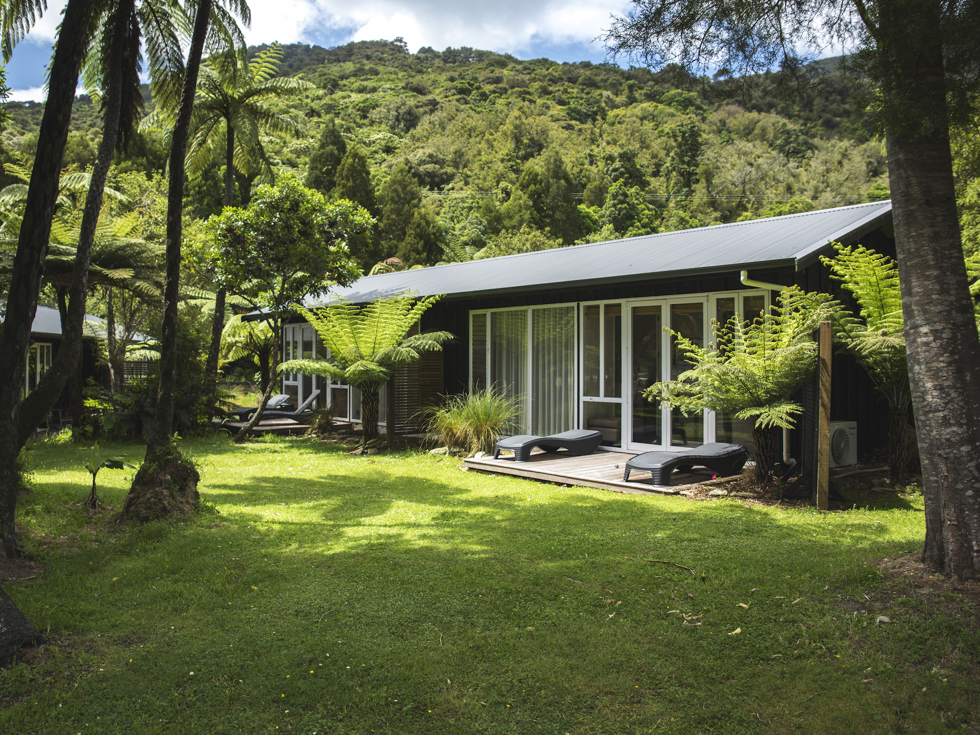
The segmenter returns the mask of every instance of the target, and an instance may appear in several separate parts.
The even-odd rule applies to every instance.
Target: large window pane
[[[331,389],[331,394],[330,398],[333,416],[340,419],[348,419],[349,410],[348,399],[348,387],[343,387],[333,386]]]
[[[622,405],[618,402],[593,402],[585,401],[583,405],[583,426],[587,429],[599,431],[603,438],[602,446],[622,447],[621,426],[621,415]]]
[[[645,444],[660,444],[662,440],[662,411],[660,402],[651,402],[643,396],[642,391],[661,379],[662,369],[662,351],[663,337],[661,307],[657,305],[645,305],[632,308],[632,358],[631,371],[632,393],[632,441]]]
[[[765,303],[766,299],[764,294],[760,293],[751,295],[744,296],[742,300],[743,304],[742,316],[744,320],[751,322],[762,316],[765,310]]]
[[[514,310],[491,313],[491,347],[490,362],[491,382],[498,392],[515,400],[518,407],[518,418],[508,430],[515,431],[523,431],[527,429],[526,410],[527,378],[527,310]]]
[[[589,305],[583,309],[583,395],[596,397],[600,396],[600,382],[601,360],[600,356],[601,324],[601,307],[597,305]]]
[[[488,385],[486,352],[487,342],[487,314],[481,313],[472,315],[471,326],[471,357],[472,391],[478,391],[485,389]]]
[[[574,425],[575,330],[575,307],[558,307],[532,310],[532,331],[533,339],[532,362],[533,393],[531,431],[538,435],[548,435],[572,429]]]
[[[749,451],[751,456],[754,457],[754,443],[752,439],[752,430],[754,423],[754,419],[737,419],[732,415],[719,412],[716,416],[716,441],[744,445]]]
[[[605,304],[604,309],[603,381],[604,397],[621,397],[622,391],[622,321],[621,306],[617,304]]]
[[[704,307],[702,303],[680,303],[670,305],[671,329],[699,347],[704,346]],[[701,414],[685,417],[677,408],[671,411],[671,444],[686,446],[697,446],[704,443],[704,422]],[[670,379],[674,380],[690,368],[685,353],[680,350],[676,339],[671,337]]]

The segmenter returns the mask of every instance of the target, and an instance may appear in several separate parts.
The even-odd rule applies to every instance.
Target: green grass
[[[836,513],[570,488],[466,472],[457,460],[410,453],[359,458],[313,440],[256,442],[239,448],[217,439],[184,445],[200,464],[205,512],[188,522],[132,528],[113,524],[111,509],[91,517],[80,505],[89,490],[82,449],[41,444],[31,454],[36,490],[18,506],[25,538],[45,569],[38,579],[4,587],[51,643],[0,675],[0,728],[7,733],[709,733],[922,733],[977,730],[978,650],[974,611],[947,592],[943,610],[898,595],[875,565],[876,560],[918,549],[923,535],[921,497],[901,497],[884,506]],[[107,470],[99,474],[99,498],[118,510],[132,473]],[[142,448],[102,447],[139,464]],[[894,623],[874,625],[882,613]]]

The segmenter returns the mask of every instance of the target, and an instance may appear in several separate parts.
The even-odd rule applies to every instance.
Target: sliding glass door
[[[661,445],[663,435],[663,412],[659,401],[650,402],[642,392],[651,385],[662,380],[663,370],[664,339],[662,309],[662,304],[644,304],[630,307],[631,323],[631,339],[630,360],[631,380],[630,384],[631,428],[630,445]]]
[[[609,447],[623,447],[623,306],[621,302],[598,304],[587,304],[582,307],[582,428],[599,431],[602,435],[602,445]]]
[[[489,385],[498,393],[512,399],[517,407],[517,415],[508,432],[542,435],[558,433],[575,428],[576,368],[576,305],[558,305],[472,313],[471,318],[471,390],[479,390]]]
[[[648,399],[643,392],[656,382],[675,380],[691,366],[674,333],[702,348],[711,338],[711,317],[723,323],[735,313],[754,318],[767,307],[768,294],[758,291],[673,296],[651,299],[540,306],[472,312],[470,323],[470,388],[475,391],[491,385],[518,404],[518,417],[508,432],[542,435],[578,428],[600,431],[603,447],[638,452],[660,449],[683,451],[713,440],[746,443],[751,426],[727,416],[706,413],[688,416]]]

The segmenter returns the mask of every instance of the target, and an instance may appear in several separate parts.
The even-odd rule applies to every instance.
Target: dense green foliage
[[[329,50],[299,45],[284,46],[280,74],[310,81],[316,88],[291,98],[268,101],[270,113],[307,121],[304,130],[291,142],[264,135],[259,138],[274,170],[293,172],[322,193],[353,200],[380,218],[378,230],[350,244],[352,252],[366,273],[377,262],[396,255],[409,266],[484,256],[726,222],[773,212],[795,200],[794,210],[854,203],[888,195],[883,152],[868,136],[852,103],[855,83],[831,72],[817,89],[798,95],[794,105],[779,101],[774,81],[761,76],[746,94],[734,99],[723,82],[703,86],[698,93],[676,89],[674,76],[607,65],[555,63],[545,59],[525,61],[487,51],[460,49],[407,51],[402,42],[357,42]],[[76,103],[70,159],[84,166],[99,137],[96,109],[86,97]],[[218,170],[203,170],[187,184],[190,210],[206,217],[220,203]],[[12,149],[29,150],[41,105],[8,104],[13,119],[3,138]],[[137,140],[133,156],[116,165],[160,172],[162,139],[147,131]],[[521,231],[522,244],[510,243]]]
[[[479,452],[491,455],[499,438],[507,429],[518,414],[519,408],[517,400],[497,392],[491,387],[463,395],[447,396],[441,405],[429,407],[426,413],[426,430],[452,453],[460,448],[472,454]]]
[[[822,259],[834,278],[852,295],[857,305],[856,315],[843,310],[835,321],[837,338],[865,370],[887,402],[890,414],[889,427],[889,465],[892,484],[903,484],[908,480],[910,455],[915,441],[909,437],[908,425],[911,406],[911,396],[898,267],[894,259],[860,246],[846,248],[837,243],[835,257]]]

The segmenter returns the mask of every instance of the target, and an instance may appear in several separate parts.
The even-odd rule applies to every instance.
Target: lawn
[[[98,477],[103,510],[93,515],[81,506],[90,487],[83,449],[41,442],[30,453],[35,488],[18,506],[24,537],[40,565],[36,578],[3,586],[50,642],[0,674],[0,727],[7,733],[709,733],[886,733],[979,732],[974,700],[980,687],[980,647],[974,602],[945,579],[914,583],[878,564],[885,557],[903,559],[920,547],[924,532],[921,496],[867,493],[852,510],[827,513],[738,501],[628,495],[466,472],[458,460],[408,452],[368,457],[346,455],[341,447],[312,440],[265,440],[238,447],[216,438],[183,445],[200,464],[205,512],[183,523],[127,527],[112,522],[133,471],[102,470]],[[124,445],[102,448],[138,464],[143,449]]]

